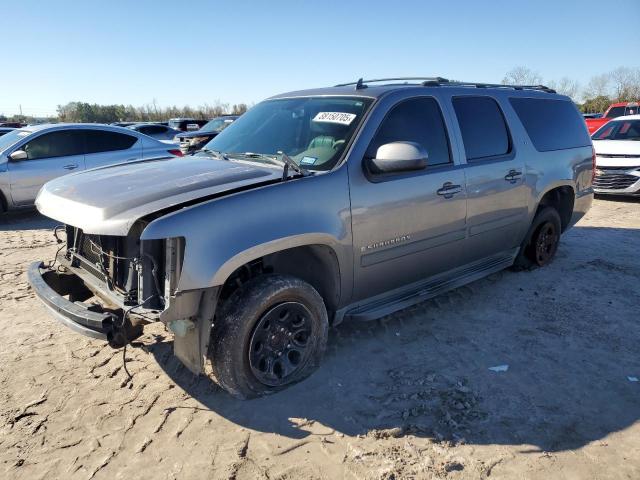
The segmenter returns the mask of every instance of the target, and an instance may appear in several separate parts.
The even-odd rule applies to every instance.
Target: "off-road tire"
[[[317,369],[326,348],[328,333],[328,318],[323,299],[311,285],[295,277],[284,275],[273,274],[258,277],[245,283],[228,298],[215,316],[209,352],[214,378],[220,386],[237,398],[248,399],[276,392],[306,378]],[[310,334],[308,338],[306,359],[291,374],[282,385],[268,385],[260,381],[251,369],[249,348],[254,332],[264,315],[281,305],[290,302],[302,304],[310,314]]]
[[[561,220],[557,211],[553,207],[547,206],[541,208],[537,213],[525,238],[521,246],[513,266],[515,270],[527,270],[547,265],[552,261],[556,254],[560,239],[561,231]],[[555,237],[555,241],[549,256],[542,261],[536,253],[536,246],[540,236],[544,233],[545,229],[549,229],[553,230]]]

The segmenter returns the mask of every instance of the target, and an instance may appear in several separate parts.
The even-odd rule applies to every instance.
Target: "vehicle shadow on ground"
[[[0,231],[12,231],[35,230],[51,229],[60,223],[55,221],[40,214],[34,209],[22,211],[0,214]]]
[[[346,323],[331,330],[328,352],[320,369],[310,378],[282,392],[261,399],[237,401],[205,377],[195,378],[171,355],[172,342],[153,343],[148,348],[171,379],[206,408],[243,427],[300,439],[334,430],[349,435],[385,435],[385,428],[426,437],[456,441],[464,438],[467,443],[521,445],[524,452],[573,450],[630,426],[640,418],[640,389],[627,376],[640,376],[640,360],[637,355],[640,336],[635,315],[618,315],[615,307],[630,313],[639,294],[640,263],[622,265],[607,257],[606,251],[577,250],[583,236],[595,237],[595,243],[624,240],[622,249],[640,245],[640,230],[581,227],[570,231],[554,262],[546,268],[528,272],[504,271],[374,323]],[[496,372],[488,368],[508,364],[508,371]],[[614,277],[620,283],[606,286]]]

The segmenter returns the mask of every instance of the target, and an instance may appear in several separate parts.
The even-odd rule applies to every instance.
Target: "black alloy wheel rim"
[[[269,386],[280,386],[289,383],[306,363],[311,352],[312,320],[312,314],[303,304],[296,302],[286,302],[277,305],[269,310],[260,318],[255,327],[249,343],[249,361],[252,372],[259,382]]]
[[[554,255],[557,248],[558,236],[554,224],[550,222],[547,222],[540,227],[535,243],[535,254],[536,262],[540,267],[548,263]]]

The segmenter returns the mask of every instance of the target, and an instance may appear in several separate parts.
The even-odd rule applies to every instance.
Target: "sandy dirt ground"
[[[50,230],[53,223],[33,213],[5,217],[0,224],[0,478],[13,479],[201,479],[388,479],[423,478],[640,479],[640,381],[640,325],[640,201],[599,199],[584,220],[564,236],[556,261],[549,267],[529,272],[505,271],[375,323],[341,325],[330,333],[330,345],[323,367],[308,380],[269,398],[243,402],[233,399],[206,378],[195,378],[172,357],[171,336],[158,324],[147,330],[139,347],[126,350],[127,364],[134,378],[129,383],[123,369],[123,352],[73,333],[51,319],[29,289],[24,269],[33,259],[51,259],[56,248]],[[489,370],[507,364],[506,372]]]

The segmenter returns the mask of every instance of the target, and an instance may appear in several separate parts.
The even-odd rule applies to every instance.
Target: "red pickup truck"
[[[593,134],[598,129],[612,119],[621,116],[639,114],[639,102],[618,102],[610,105],[601,118],[589,118],[585,119],[589,134]]]

